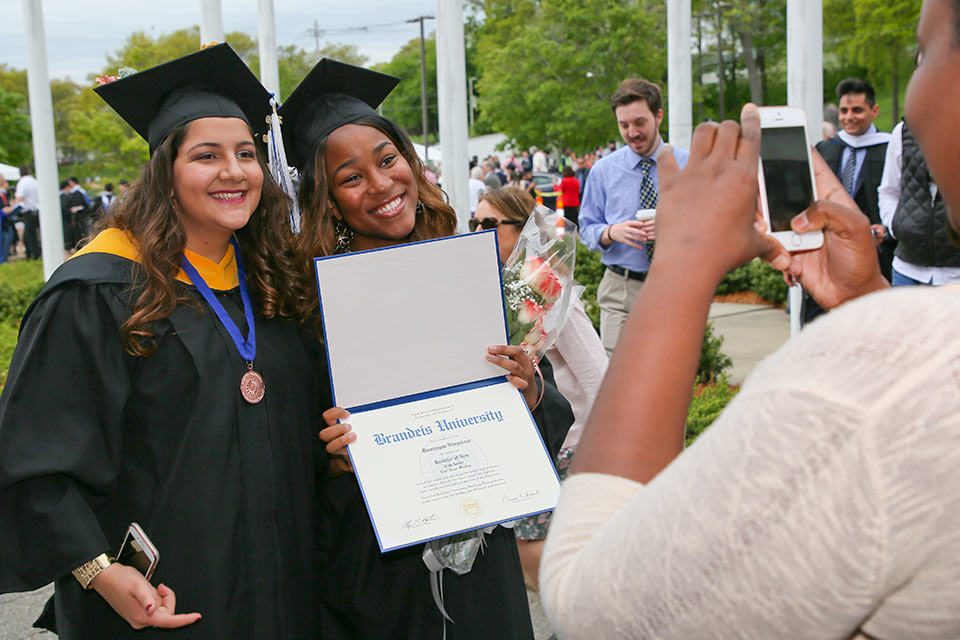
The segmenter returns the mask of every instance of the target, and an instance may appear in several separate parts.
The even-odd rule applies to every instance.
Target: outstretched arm
[[[658,159],[660,174],[657,257],[631,312],[594,405],[572,467],[572,472],[602,472],[646,483],[682,451],[686,416],[709,308],[717,283],[733,268],[760,254],[784,270],[791,262],[782,246],[755,226],[760,123],[756,106],[747,104],[742,115],[743,127],[732,121],[700,124],[695,131],[687,167],[679,170],[671,149],[662,150]]]

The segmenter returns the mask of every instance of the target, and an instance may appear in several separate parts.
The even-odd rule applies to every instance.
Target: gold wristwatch
[[[104,553],[89,561],[81,565],[72,571],[74,576],[85,590],[90,590],[92,582],[97,575],[116,560]]]

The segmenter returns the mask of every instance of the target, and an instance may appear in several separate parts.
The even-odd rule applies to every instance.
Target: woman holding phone
[[[955,286],[892,289],[881,275],[869,223],[820,157],[814,155],[819,201],[791,221],[794,232],[824,231],[823,247],[792,256],[755,226],[760,119],[756,106],[746,106],[740,123],[701,124],[693,136],[689,164],[680,172],[669,154],[661,154],[657,255],[642,293],[628,320],[561,495],[546,546],[541,574],[545,606],[560,637],[933,638],[960,638],[960,614],[954,600],[960,573],[960,340],[957,336],[960,293]],[[761,364],[712,427],[683,452],[684,420],[708,307],[717,283],[730,268],[760,255],[801,283],[829,312]],[[917,35],[922,60],[909,84],[905,111],[947,205],[954,239],[960,226],[960,158],[955,149],[960,126],[952,110],[943,108],[960,89],[960,0],[924,0]]]
[[[304,354],[289,300],[284,297],[294,278],[287,242],[288,199],[268,176],[253,133],[264,130],[270,96],[228,45],[218,45],[99,87],[96,91],[149,142],[151,155],[138,180],[109,214],[102,232],[54,273],[26,314],[0,405],[0,591],[28,590],[55,581],[55,594],[37,624],[65,638],[316,638],[315,489],[323,454],[316,445],[318,383]],[[112,557],[134,521],[160,552],[152,582]]]
[[[312,257],[375,248],[447,236],[455,232],[456,217],[439,188],[429,182],[406,134],[395,124],[373,111],[398,82],[392,77],[326,59],[313,69],[280,109],[290,160],[301,172],[300,204],[303,213],[299,252],[303,268],[303,316],[319,317]],[[462,574],[442,570],[436,595],[431,591],[430,574],[418,546],[381,554],[359,488],[345,455],[345,446],[354,440],[349,424],[336,422],[349,418],[344,409],[327,405],[324,417],[329,426],[319,433],[332,457],[332,477],[326,487],[321,509],[321,636],[327,640],[343,638],[493,638],[531,638],[533,634],[519,559],[512,531],[498,526],[485,539],[485,545]],[[544,369],[545,385],[536,380],[532,363],[518,346],[491,346],[487,358],[502,367],[525,397],[551,454],[555,455],[572,420],[569,407],[550,382],[550,367]],[[309,339],[322,375],[327,375],[323,345],[315,338]],[[454,623],[446,625],[441,604]],[[416,295],[416,283],[411,283],[411,295]],[[437,348],[425,341],[424,348]]]

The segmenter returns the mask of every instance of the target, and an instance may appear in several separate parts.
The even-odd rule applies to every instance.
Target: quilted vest
[[[904,121],[902,132],[903,143],[902,154],[902,170],[900,200],[893,221],[892,230],[898,241],[895,255],[906,262],[921,266],[944,267],[960,267],[960,249],[953,245],[947,235],[946,209],[938,190],[936,198],[931,199],[930,192],[931,179],[920,147]]]

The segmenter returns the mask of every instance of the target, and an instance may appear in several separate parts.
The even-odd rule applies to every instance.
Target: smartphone
[[[806,114],[800,107],[759,107],[762,131],[761,151],[758,170],[761,206],[768,230],[788,251],[801,251],[815,249],[823,245],[822,231],[799,234],[790,229],[790,220],[809,207],[817,198],[812,162],[806,132]]]
[[[159,554],[152,542],[137,523],[131,523],[116,558],[119,563],[134,567],[143,574],[149,582],[156,568],[159,558]]]

